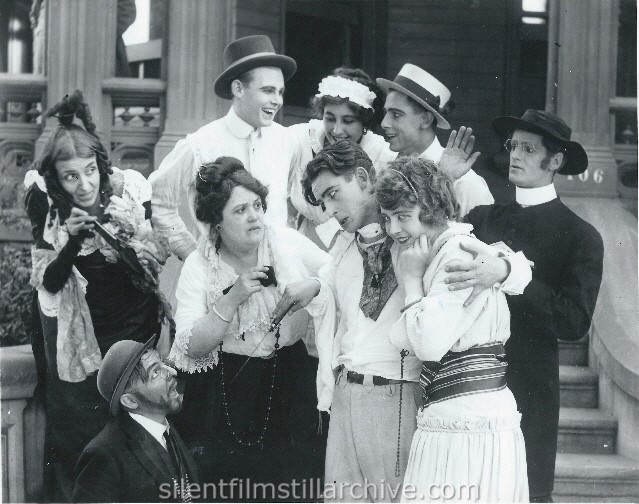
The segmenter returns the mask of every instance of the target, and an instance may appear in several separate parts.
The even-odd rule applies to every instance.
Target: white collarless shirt
[[[555,187],[553,183],[545,186],[534,188],[524,188],[516,187],[516,202],[520,204],[523,207],[533,206],[549,202],[557,198],[557,195]]]

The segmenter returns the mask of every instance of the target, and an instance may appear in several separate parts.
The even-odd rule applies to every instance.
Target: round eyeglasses
[[[527,155],[532,155],[537,151],[537,147],[533,144],[526,142],[522,142],[515,140],[509,139],[505,142],[504,146],[508,152],[515,152],[519,147],[523,153]]]

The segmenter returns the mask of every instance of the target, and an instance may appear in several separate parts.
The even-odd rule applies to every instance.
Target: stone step
[[[584,408],[569,408],[561,407],[559,417],[558,453],[606,454],[613,454],[615,450],[615,444],[617,428],[617,420],[612,416],[598,409]]]
[[[639,462],[617,455],[567,454],[557,453],[553,498],[555,502],[639,502]]]
[[[577,341],[559,341],[559,365],[580,366],[588,366],[588,344],[589,338],[588,335]]]
[[[580,366],[565,366],[559,365],[560,392],[560,407],[593,408],[597,408],[598,386],[598,375],[591,368]]]

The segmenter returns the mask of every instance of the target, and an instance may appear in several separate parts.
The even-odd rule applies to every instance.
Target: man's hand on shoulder
[[[475,137],[472,133],[473,129],[461,126],[458,133],[456,130],[451,131],[448,142],[439,163],[440,169],[454,180],[459,179],[470,170],[481,153],[477,152],[473,153],[475,141]]]
[[[461,249],[473,255],[473,260],[469,261],[453,260],[445,267],[445,272],[452,273],[444,280],[448,285],[449,290],[453,291],[466,289],[472,287],[472,292],[463,305],[467,307],[478,297],[480,293],[498,283],[505,281],[510,272],[508,262],[502,258],[487,253],[483,247],[476,243],[460,243]]]

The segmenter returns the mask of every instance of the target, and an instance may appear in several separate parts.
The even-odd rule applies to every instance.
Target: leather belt
[[[403,380],[399,380],[389,379],[379,376],[373,375],[372,380],[373,385],[378,386],[390,385],[395,384],[408,383]],[[347,382],[352,383],[363,385],[365,381],[365,378],[371,375],[365,375],[351,371],[347,371]]]

